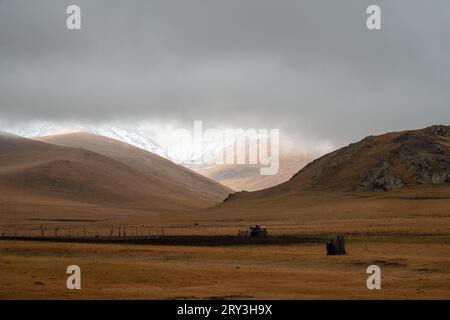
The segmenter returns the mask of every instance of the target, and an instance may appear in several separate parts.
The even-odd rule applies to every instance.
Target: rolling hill
[[[191,170],[176,164],[160,156],[118,140],[90,133],[81,132],[56,135],[51,135],[35,138],[35,140],[65,147],[80,148],[97,153],[118,161],[141,173],[142,175],[168,185],[175,186],[195,199],[201,199],[207,202],[208,204],[221,202],[232,191],[220,184]]]
[[[199,173],[216,181],[236,191],[256,191],[272,187],[288,180],[311,160],[312,160],[312,156],[306,154],[302,154],[290,152],[285,152],[281,151],[280,156],[279,172],[275,175],[261,175],[260,172],[261,165],[255,165],[244,164],[234,165],[228,165],[224,164],[212,166],[198,171]]]
[[[352,144],[323,156],[311,162],[298,172],[288,181],[277,186],[254,193],[267,195],[271,193],[311,191],[322,192],[387,191],[427,184],[434,185],[450,183],[450,126],[440,126],[436,125],[423,129],[389,133],[377,136],[369,136],[358,142]]]
[[[114,140],[91,135],[83,137],[94,144],[103,145],[104,154],[99,153],[77,147],[67,147],[23,138],[5,133],[0,133],[0,203],[3,210],[14,209],[28,203],[27,209],[32,208],[34,203],[60,207],[83,206],[113,207],[151,209],[184,209],[203,208],[217,204],[228,194],[229,190],[212,181],[150,153]],[[109,148],[116,150],[109,153],[104,150]],[[117,154],[116,160],[113,154]]]
[[[439,184],[450,183],[450,127],[436,125],[424,129],[390,133],[377,136],[371,136],[317,159],[296,174],[287,184],[291,188],[296,187],[300,189],[313,190],[354,191],[358,190],[387,191],[420,184]]]

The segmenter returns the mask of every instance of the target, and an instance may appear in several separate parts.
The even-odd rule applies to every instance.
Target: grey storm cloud
[[[245,127],[281,128],[293,134],[300,133],[331,140],[337,144],[353,141],[368,134],[425,126],[435,123],[450,123],[449,99],[450,95],[450,3],[446,0],[429,2],[406,0],[379,1],[255,0],[67,1],[56,0],[50,1],[0,0],[0,119],[15,121],[39,119],[53,121],[75,119],[81,121],[102,121],[126,119],[164,119],[190,122],[196,119]],[[71,3],[81,6],[82,30],[70,31],[65,28],[66,9]],[[369,31],[366,27],[366,9],[371,3],[381,6],[382,30]]]

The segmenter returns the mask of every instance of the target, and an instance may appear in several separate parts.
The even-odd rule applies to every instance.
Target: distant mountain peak
[[[97,125],[82,125],[74,123],[67,124],[55,124],[48,122],[36,122],[24,128],[18,128],[14,130],[15,134],[28,138],[32,138],[53,135],[75,133],[89,133],[107,137],[121,141],[151,152],[163,157],[166,157],[166,151],[156,142],[149,138],[146,134],[135,128],[123,128],[118,125],[103,124]]]

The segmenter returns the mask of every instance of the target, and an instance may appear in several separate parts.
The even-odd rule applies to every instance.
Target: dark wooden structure
[[[326,244],[327,255],[347,255],[346,248],[345,250],[345,245],[344,236],[342,235],[337,235],[337,236],[333,238],[328,240],[327,245]]]
[[[261,238],[266,237],[267,237],[268,233],[266,227],[258,225],[251,225],[248,230],[240,230],[238,234],[239,237]]]
[[[250,237],[254,238],[255,237],[266,237],[267,235],[267,229],[263,226],[255,225],[250,227]]]

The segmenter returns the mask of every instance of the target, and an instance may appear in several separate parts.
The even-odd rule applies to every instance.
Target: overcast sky
[[[338,146],[357,140],[369,134],[450,123],[450,2],[446,0],[421,1],[405,0],[389,1],[249,0],[69,1],[0,0],[0,121],[4,124],[27,124],[30,120],[94,122],[123,121],[129,123],[136,121],[190,123],[194,120],[203,120],[206,124],[247,128],[280,128],[291,136],[329,141]],[[65,28],[66,7],[71,4],[80,5],[82,12],[82,31],[70,31]],[[366,9],[369,4],[379,4],[382,11],[382,30],[369,31],[366,27]]]

